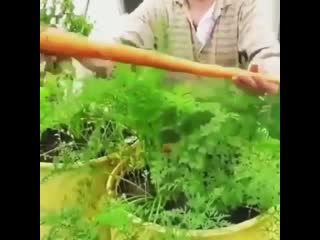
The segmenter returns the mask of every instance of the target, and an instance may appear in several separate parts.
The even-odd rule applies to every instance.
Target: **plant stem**
[[[124,178],[120,176],[117,176],[117,178],[119,178],[125,182],[131,184],[133,186],[134,186],[138,189],[142,191],[142,192],[147,194],[147,195],[151,197],[153,196],[149,193],[144,191],[145,190],[133,182]]]
[[[159,199],[157,208],[155,217],[153,222],[156,223],[156,220],[158,216],[162,202],[162,197],[159,198]]]
[[[63,144],[64,145],[59,145],[59,146],[44,153],[40,154],[40,157],[44,156],[50,153],[57,151],[66,147],[74,145],[74,144],[72,141],[71,143]]]
[[[46,11],[47,5],[48,0],[43,0],[42,3],[42,8],[44,11],[45,9]]]
[[[85,9],[83,15],[86,19],[87,16],[90,3],[90,0],[87,0],[86,3]]]
[[[156,204],[158,199],[155,199],[152,204],[152,206],[150,210],[150,213],[148,218],[148,222],[152,221],[151,220],[152,215]]]

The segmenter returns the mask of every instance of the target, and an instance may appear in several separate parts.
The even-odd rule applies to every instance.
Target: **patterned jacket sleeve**
[[[158,23],[159,25],[163,19],[164,21],[166,14],[165,1],[161,0],[144,0],[131,14],[124,16],[126,19],[122,29],[120,29],[119,34],[115,37],[115,41],[119,41],[123,43],[145,49],[153,49],[155,42],[155,33]]]
[[[245,51],[249,58],[250,64],[257,64],[261,72],[272,74],[280,74],[280,44],[277,38],[277,34],[273,33],[269,25],[268,24],[259,13],[258,9],[257,0],[243,0],[242,6],[240,7],[239,24],[239,51]]]

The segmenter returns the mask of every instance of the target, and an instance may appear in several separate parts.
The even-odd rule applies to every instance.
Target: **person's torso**
[[[169,48],[168,51],[170,55],[206,64],[216,64],[228,67],[239,67],[238,36],[238,19],[240,4],[233,0],[216,0],[214,7],[212,16],[213,20],[213,24],[208,24],[205,26],[212,29],[207,29],[209,36],[205,36],[207,42],[200,41],[195,29],[187,16],[185,9],[184,0],[166,0],[167,20],[167,39]],[[198,77],[188,74],[176,73],[172,73],[170,77],[171,78],[183,80]]]

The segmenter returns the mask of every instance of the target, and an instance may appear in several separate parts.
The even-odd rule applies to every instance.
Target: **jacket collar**
[[[213,14],[213,16],[216,20],[221,15],[221,11],[225,8],[231,5],[233,0],[215,0],[216,2],[215,8]],[[182,7],[186,5],[188,0],[174,0],[174,2]]]
[[[232,0],[216,0],[216,4],[217,8],[223,9],[228,6],[232,4]],[[187,4],[185,3],[189,0],[174,0],[177,4],[182,5]]]

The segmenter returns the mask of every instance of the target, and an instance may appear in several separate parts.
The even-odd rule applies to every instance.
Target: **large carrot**
[[[122,45],[103,43],[88,40],[87,38],[71,33],[62,32],[53,28],[47,28],[44,30],[40,28],[40,52],[42,53],[68,57],[83,58],[94,58],[119,62],[146,66],[158,68],[176,72],[184,72],[202,76],[210,77],[231,79],[235,76],[240,75],[263,76],[268,81],[280,84],[280,76],[263,75],[259,73],[254,73],[237,68],[229,68],[210,64],[203,64],[155,52]]]

